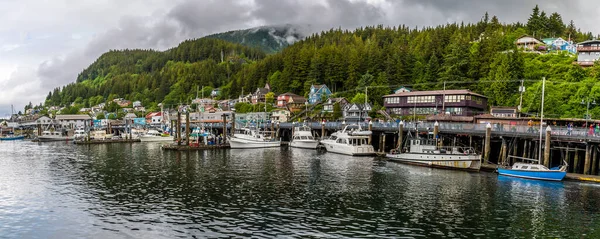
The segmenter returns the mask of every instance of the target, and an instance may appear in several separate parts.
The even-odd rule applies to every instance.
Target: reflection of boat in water
[[[447,147],[441,147],[436,145],[436,140],[431,138],[421,138],[416,137],[408,139],[408,152],[401,152],[394,150],[385,156],[391,161],[429,167],[466,170],[475,171],[479,171],[481,166],[481,155],[476,153],[474,149],[470,147],[457,147],[453,146]]]
[[[343,130],[335,132],[328,138],[321,141],[321,142],[325,147],[328,153],[329,152],[357,156],[371,156],[375,155],[375,152],[373,146],[368,144],[368,136],[373,133],[370,131],[362,131],[359,124],[359,128],[355,130],[349,130],[347,125]]]
[[[300,148],[312,149],[316,149],[319,143],[319,141],[313,136],[310,128],[305,125],[304,125],[300,127],[295,127],[290,145],[291,147]]]

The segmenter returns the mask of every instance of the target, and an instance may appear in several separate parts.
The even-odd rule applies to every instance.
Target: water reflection
[[[122,238],[126,237],[165,238],[199,236],[208,237],[359,237],[366,236],[389,237],[491,237],[495,238],[534,237],[571,237],[575,235],[597,236],[595,221],[598,217],[598,186],[571,182],[557,183],[502,177],[492,174],[433,169],[387,162],[368,157],[353,157],[292,148],[199,151],[195,152],[164,152],[158,143],[149,143],[77,146],[61,143],[39,145],[23,142],[12,144],[0,144],[0,235],[11,237],[96,237]]]

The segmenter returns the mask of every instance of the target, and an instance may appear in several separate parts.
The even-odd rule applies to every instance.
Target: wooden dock
[[[187,145],[167,144],[160,147],[164,150],[179,151],[192,151],[203,150],[222,149],[226,149],[230,148],[229,144],[211,145],[201,145],[195,146]]]
[[[74,141],[74,144],[85,145],[98,144],[102,144],[121,143],[130,143],[141,142],[140,139],[107,139],[103,140],[99,140],[81,141]]]

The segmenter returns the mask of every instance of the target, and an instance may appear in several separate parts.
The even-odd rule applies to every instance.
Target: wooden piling
[[[590,155],[590,145],[588,144],[586,144],[584,164],[584,170],[583,174],[588,175],[590,174],[590,168],[591,164]]]
[[[322,121],[321,124],[321,139],[325,139],[325,121]]]
[[[596,149],[597,147],[596,145],[592,145],[591,148],[592,166],[591,171],[592,175],[597,175],[597,166],[598,168],[597,161],[597,157],[596,159],[597,153],[596,155],[597,151]]]
[[[486,126],[485,145],[484,157],[484,161],[485,163],[489,162],[490,157],[489,159],[491,148],[491,125],[489,122]]]
[[[382,144],[381,149],[382,147],[382,152],[387,152],[385,151],[386,139],[386,134],[384,133],[382,133],[382,139],[383,137]]]
[[[528,140],[525,139],[523,143],[523,152],[522,156],[523,158],[527,158],[528,144]]]
[[[576,150],[575,149],[574,155],[573,172],[574,173],[578,173],[579,171],[579,155],[578,157],[579,152]]]
[[[275,133],[276,133],[276,139],[279,139],[279,136],[280,126],[278,121],[276,124],[276,129],[277,129]]]
[[[403,135],[404,123],[402,120],[399,124],[398,141],[397,143],[397,147],[401,152],[402,148],[403,140]]]
[[[373,133],[369,134],[368,143],[370,146],[372,142],[372,134]],[[372,132],[372,121],[369,121],[368,128],[369,131]]]
[[[231,130],[230,135],[233,136],[235,131],[235,113],[233,112],[231,112],[231,122],[232,122],[231,126]],[[225,137],[225,134],[224,135]]]
[[[181,114],[179,111],[177,114],[176,133],[177,137],[177,144],[180,145],[181,145]]]
[[[551,130],[550,126],[547,126],[546,131],[545,140],[544,157],[544,161],[543,165],[544,165],[549,168],[550,168],[550,156],[551,146],[550,148],[551,140]]]
[[[512,155],[518,155],[518,145],[519,141],[518,138],[516,138],[514,139],[513,150]],[[513,165],[514,163],[514,158],[508,158],[508,161],[509,165]]]
[[[436,145],[437,148],[439,145],[438,135],[439,133],[439,123],[436,121],[434,124],[434,138]]]
[[[505,165],[506,159],[506,151],[507,147],[506,144],[506,140],[503,138],[502,137],[500,154],[498,158],[498,162],[497,163],[501,165]]]
[[[186,111],[186,114],[185,131],[186,145],[190,145],[190,140],[189,142],[190,134],[190,125],[191,127],[190,120],[189,111]]]

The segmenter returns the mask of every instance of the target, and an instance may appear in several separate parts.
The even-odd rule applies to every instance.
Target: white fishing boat
[[[84,132],[86,131],[82,129],[79,129],[75,130],[75,133],[73,137],[76,140],[82,140],[86,138],[87,136],[86,132]]]
[[[476,153],[472,147],[455,147],[457,146],[441,147],[436,145],[436,140],[432,138],[423,138],[415,137],[408,140],[409,146],[404,150],[396,149],[385,155],[391,161],[429,167],[466,170],[473,171],[479,171],[481,166],[481,155]]]
[[[299,148],[312,149],[316,149],[319,143],[319,142],[316,137],[314,137],[311,131],[311,128],[305,125],[298,127],[294,127],[294,129],[291,142],[290,141],[290,146],[292,147]]]
[[[343,130],[335,132],[328,138],[320,141],[328,152],[336,153],[355,156],[371,156],[376,154],[373,146],[368,143],[368,139],[372,132],[370,131],[364,131],[360,128],[353,130],[348,129],[349,126],[345,126]]]
[[[139,137],[141,142],[158,142],[173,141],[174,139],[174,137],[167,134],[164,134],[158,131],[159,130],[150,130],[145,134]]]
[[[38,136],[38,140],[41,142],[61,141],[64,141],[73,140],[73,138],[66,135],[59,131],[49,131],[47,130],[42,132],[42,135]]]
[[[235,149],[263,148],[276,147],[280,147],[281,143],[272,137],[271,136],[273,132],[261,131],[255,127],[246,127],[238,130],[233,136],[229,138],[230,148]]]
[[[101,140],[112,139],[113,135],[114,134],[107,134],[106,131],[102,130],[95,130],[90,133],[90,138],[96,140]]]

